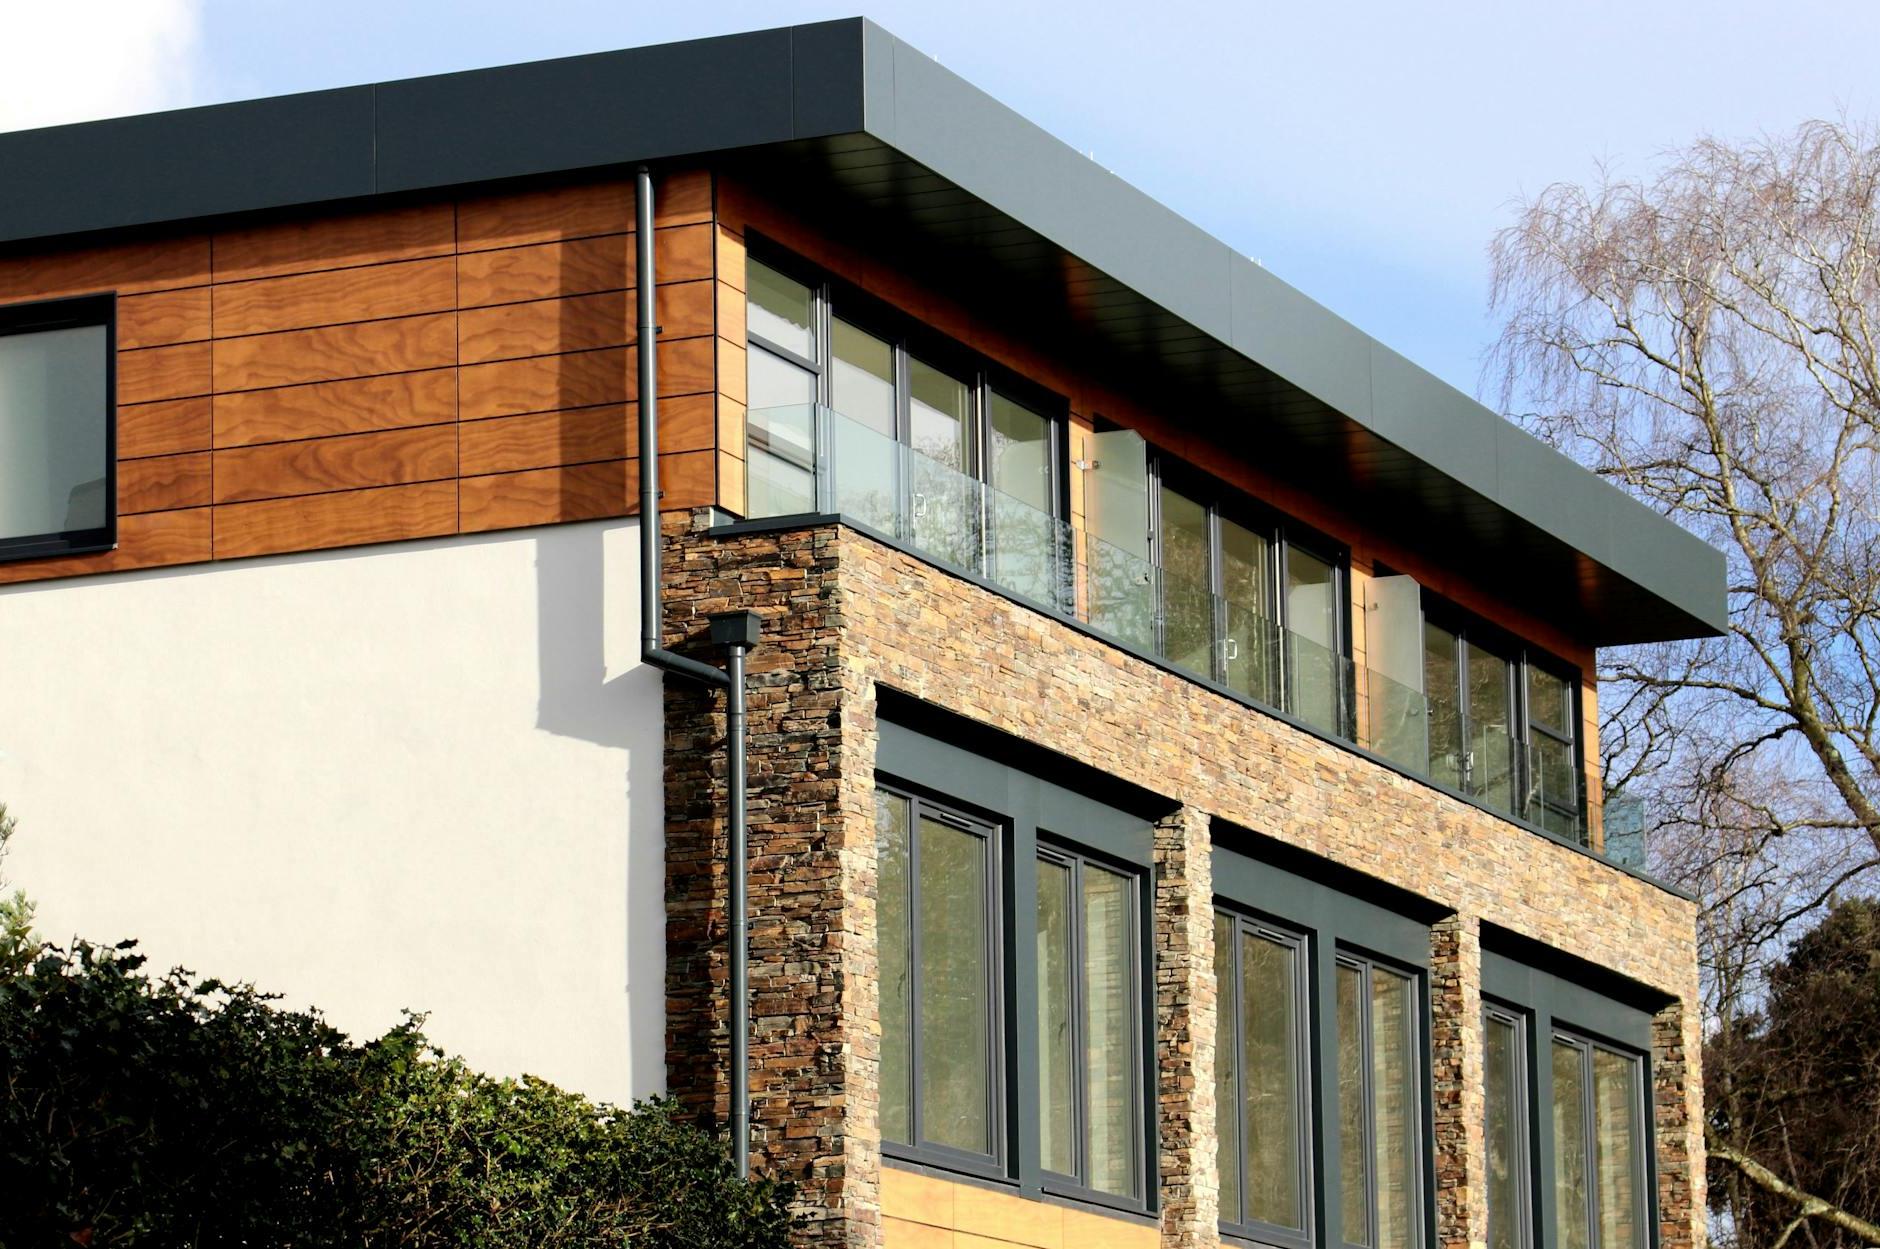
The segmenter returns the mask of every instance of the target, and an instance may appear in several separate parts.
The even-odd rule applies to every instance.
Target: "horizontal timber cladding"
[[[636,261],[633,181],[623,178],[221,226],[211,232],[0,254],[0,305],[89,292],[118,292],[118,549],[91,555],[0,564],[0,584],[14,582],[623,515],[637,511]],[[699,171],[660,178],[656,203],[663,505],[679,510],[718,502],[716,296],[711,177]]]

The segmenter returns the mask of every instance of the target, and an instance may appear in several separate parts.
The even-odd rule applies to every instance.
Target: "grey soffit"
[[[871,22],[845,20],[248,102],[0,135],[0,249],[52,238],[708,155],[792,195],[799,206],[845,216],[858,232],[930,265],[934,281],[991,283],[1032,333],[1107,362],[1108,372],[1198,412],[1193,424],[1227,454],[1245,455],[1341,502],[1451,566],[1464,559],[1487,587],[1601,645],[1718,633],[1726,622],[1723,556],[1406,360]]]

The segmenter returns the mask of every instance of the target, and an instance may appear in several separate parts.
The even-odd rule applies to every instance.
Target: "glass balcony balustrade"
[[[1291,716],[1318,730],[1577,844],[1586,844],[1571,750],[1562,743],[1525,743],[1502,726],[1474,726],[1465,739],[1453,710],[1270,619],[1258,604],[1236,602],[1118,548],[868,426],[818,404],[752,410],[747,417],[747,505],[750,518],[835,513],[933,561],[982,579],[1016,598],[1082,622],[1103,635]]]

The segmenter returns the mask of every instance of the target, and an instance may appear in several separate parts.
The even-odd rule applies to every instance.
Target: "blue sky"
[[[1493,326],[1486,315],[1486,243],[1519,198],[1557,180],[1587,180],[1599,166],[1645,175],[1660,152],[1706,132],[1730,138],[1784,130],[1809,117],[1874,116],[1872,49],[1880,44],[1880,6],[1819,0],[1540,4],[1460,0],[1444,3],[1166,3],[1155,7],[1091,0],[1082,3],[721,1],[705,4],[532,0],[72,0],[62,5],[20,6],[0,51],[0,128],[372,81],[864,13],[1448,381],[1473,393]]]

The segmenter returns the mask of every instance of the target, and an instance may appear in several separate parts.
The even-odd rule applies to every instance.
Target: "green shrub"
[[[781,1247],[787,1243],[786,1189],[737,1179],[722,1144],[654,1101],[619,1112],[535,1079],[493,1080],[430,1047],[415,1017],[376,1041],[356,1045],[315,1015],[282,1010],[250,987],[195,981],[182,970],[152,977],[132,945],[39,946],[15,932],[8,942],[26,954],[0,969],[0,1241],[4,1249],[44,1246],[516,1246]]]

